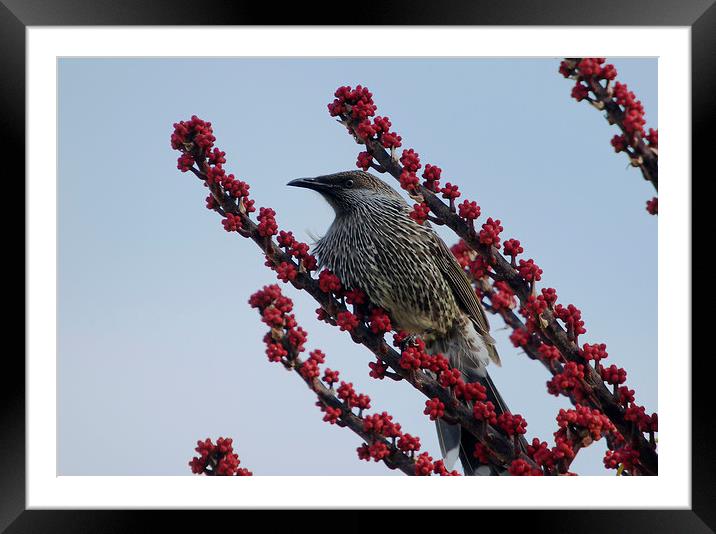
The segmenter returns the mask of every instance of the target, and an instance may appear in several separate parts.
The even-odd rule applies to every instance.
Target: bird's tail
[[[486,343],[476,333],[460,329],[441,339],[435,341],[429,349],[434,353],[441,352],[448,357],[452,366],[460,369],[466,382],[478,382],[486,388],[487,400],[494,403],[496,415],[511,412],[488,373],[486,367],[487,363],[497,357],[494,345]],[[482,464],[473,456],[477,440],[470,432],[462,432],[461,425],[453,425],[439,419],[436,422],[439,443],[446,467],[451,469],[459,457],[465,474],[469,476],[498,475],[505,474],[506,470]]]

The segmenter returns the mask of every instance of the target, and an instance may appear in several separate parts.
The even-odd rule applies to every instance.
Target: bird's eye
[[[352,188],[354,184],[354,182],[352,179],[348,179],[344,184],[346,188]]]

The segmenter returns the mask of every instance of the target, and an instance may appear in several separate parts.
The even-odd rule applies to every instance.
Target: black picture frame
[[[448,3],[399,1],[361,4],[359,17],[337,15],[340,4],[319,2],[272,5],[241,2],[166,0],[143,1],[137,0],[0,0],[0,58],[3,148],[6,155],[5,184],[15,186],[24,175],[25,131],[25,29],[29,26],[138,25],[279,25],[318,24],[339,25],[354,20],[367,25],[509,25],[688,26],[692,33],[692,152],[694,175],[705,168],[709,152],[707,129],[716,113],[716,7],[713,0],[604,0],[597,5],[567,0],[544,0],[539,2],[463,0]],[[0,427],[0,530],[10,533],[31,532],[133,532],[151,529],[150,515],[163,522],[163,531],[172,528],[171,523],[187,527],[209,528],[205,518],[197,518],[195,514],[139,511],[25,511],[25,366],[17,351],[6,350],[4,357]],[[705,352],[692,359],[692,510],[670,510],[508,511],[512,521],[533,531],[566,532],[713,532],[716,527],[716,461],[709,390],[711,354]],[[342,524],[357,531],[361,525],[374,525],[374,511],[344,511]],[[502,512],[453,512],[457,522],[466,515],[504,522],[505,518],[494,517]],[[17,204],[17,188],[8,187],[6,209]],[[6,237],[20,238],[17,222],[6,226]],[[693,313],[698,332],[706,328],[705,320]],[[706,238],[694,227],[694,242],[712,242]],[[397,520],[396,516],[379,521],[382,527]],[[236,516],[221,514],[237,527]],[[272,516],[272,528],[278,528],[279,516]],[[422,513],[411,515],[423,523]],[[403,527],[408,518],[401,514]],[[685,282],[683,291],[692,291]],[[15,313],[16,321],[25,314]]]

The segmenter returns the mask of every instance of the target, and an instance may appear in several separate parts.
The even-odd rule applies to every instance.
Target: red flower
[[[371,370],[369,373],[370,377],[383,380],[387,367],[381,360],[377,360],[374,362],[369,362],[369,366]]]
[[[338,313],[336,320],[337,325],[339,326],[341,331],[351,331],[357,327],[359,323],[358,318],[352,313],[347,311],[343,311]]]
[[[530,338],[530,334],[525,329],[519,328],[514,330],[510,336],[511,341],[515,347],[522,347],[526,346]]]
[[[401,187],[406,190],[410,192],[414,192],[417,188],[419,181],[415,173],[406,169],[402,171],[399,179]]]
[[[458,207],[459,216],[464,218],[468,220],[474,220],[478,218],[481,214],[481,210],[475,201],[464,200]]]
[[[483,402],[481,401],[476,401],[473,407],[473,415],[476,419],[485,421],[494,426],[497,422],[497,418],[494,404],[490,401]]]
[[[553,306],[557,300],[557,296],[555,288],[543,288],[541,291],[543,299],[549,306]]]
[[[364,443],[364,444],[359,447],[356,449],[358,454],[359,459],[369,461],[371,456],[370,454],[370,450],[367,444]]]
[[[287,262],[283,262],[276,267],[277,277],[280,280],[286,283],[296,279],[298,272],[294,264]]]
[[[477,382],[472,382],[468,383],[463,383],[455,387],[455,391],[456,397],[470,402],[475,401],[483,401],[487,400],[486,389],[483,385]]]
[[[258,229],[260,235],[266,237],[272,236],[278,234],[278,227],[275,220],[275,211],[270,208],[260,208],[258,217],[256,218],[259,220]]]
[[[556,347],[543,343],[539,346],[538,351],[541,357],[545,360],[550,362],[559,360],[561,357],[561,353]]]
[[[422,177],[425,179],[424,186],[431,191],[435,192],[439,192],[439,182],[441,175],[441,169],[438,167],[430,164],[426,164]]]
[[[434,469],[434,465],[432,462],[432,457],[426,452],[420,454],[416,460],[415,465],[415,474],[419,476],[430,476]]]
[[[541,280],[541,275],[543,272],[534,262],[531,258],[527,260],[520,260],[517,269],[520,275],[525,281],[529,282],[533,282]]]
[[[412,173],[416,173],[422,166],[420,163],[419,154],[417,153],[412,149],[403,150],[402,156],[400,157],[400,161],[404,168],[406,170]]]
[[[525,434],[526,432],[527,423],[522,416],[518,414],[502,413],[497,418],[497,424],[508,436],[512,436],[516,434]]]
[[[360,410],[365,410],[370,408],[371,404],[371,400],[369,396],[365,394],[358,394],[354,400],[355,406]]]
[[[588,87],[579,82],[577,82],[573,88],[571,94],[572,98],[576,99],[578,101],[584,100],[588,97],[589,89]]]
[[[441,476],[461,476],[456,470],[448,471],[444,464],[444,460],[436,460],[434,464],[433,472]]]
[[[614,385],[618,385],[623,384],[626,380],[627,374],[625,369],[619,368],[615,365],[612,365],[608,368],[600,367],[600,373],[603,380],[608,383]]]
[[[380,308],[374,308],[371,313],[370,321],[370,328],[373,333],[378,334],[382,334],[393,329],[390,321],[390,318],[384,310]]]
[[[332,387],[332,384],[339,382],[339,371],[335,371],[328,368],[324,370],[323,381],[327,383]]]
[[[339,408],[325,407],[325,414],[322,420],[328,422],[331,424],[335,424],[342,415],[342,410]]]
[[[328,293],[339,293],[341,290],[341,283],[338,277],[329,270],[323,270],[319,275],[318,282],[319,280],[319,286],[322,291]]]
[[[451,201],[461,196],[461,194],[457,185],[454,185],[449,182],[441,189],[442,196],[443,198],[450,199]]]
[[[504,242],[504,254],[508,256],[515,257],[520,254],[524,252],[524,250],[520,243],[520,241],[515,239],[509,239]]]
[[[653,215],[657,215],[658,213],[658,199],[657,197],[653,197],[652,199],[646,202],[646,209],[649,214]]]
[[[353,305],[361,305],[367,303],[367,296],[363,290],[355,288],[345,292],[346,302]]]
[[[242,225],[241,218],[230,213],[226,213],[226,218],[222,220],[222,224],[227,232],[237,231],[241,229]],[[213,201],[213,197],[209,197],[212,199]]]
[[[426,203],[422,203],[418,204],[414,204],[413,209],[408,215],[419,224],[423,224],[428,217],[430,212],[430,209]]]
[[[385,133],[381,136],[380,141],[382,146],[389,149],[394,148],[399,148],[401,145],[401,140],[402,140],[401,136],[394,132]]]
[[[510,465],[508,472],[513,476],[539,476],[543,475],[542,471],[536,468],[532,468],[528,462],[522,459],[515,459]]]
[[[357,158],[356,165],[357,167],[362,169],[362,170],[366,171],[370,168],[373,158],[368,152],[364,151],[359,153]]]
[[[429,415],[431,420],[435,420],[439,418],[444,416],[445,410],[445,405],[436,397],[435,397],[425,402],[426,406],[424,410],[424,414]]]
[[[299,370],[300,373],[305,379],[310,380],[319,376],[320,374],[320,370],[317,362],[309,359],[302,364]]]
[[[349,409],[354,405],[356,394],[352,383],[341,382],[341,385],[338,387],[337,392],[338,397],[347,405]]]
[[[554,466],[554,460],[552,452],[547,443],[543,441],[541,443],[538,438],[534,438],[531,444],[527,448],[528,455],[539,465],[544,467],[551,468]]]
[[[390,455],[390,451],[385,443],[381,441],[376,441],[370,445],[369,450],[370,455],[376,462]]]
[[[606,344],[602,343],[603,344],[584,344],[582,349],[580,352],[581,356],[588,361],[592,361],[599,362],[603,359],[607,358],[608,354],[606,350]]]
[[[581,311],[570,303],[566,308],[561,305],[557,305],[554,309],[554,313],[556,317],[564,322],[567,326],[569,331],[573,334],[575,342],[577,341],[579,335],[586,333],[586,329],[584,327],[584,323],[581,319]]]
[[[479,240],[483,245],[494,246],[499,249],[500,247],[500,239],[499,235],[503,228],[500,220],[493,220],[492,218],[488,218],[486,223],[482,224],[482,229],[479,233]]]
[[[419,451],[421,446],[420,439],[416,435],[415,437],[410,434],[406,433],[398,439],[397,445],[400,450],[404,452]]]
[[[452,368],[441,373],[439,378],[439,382],[442,386],[447,388],[457,386],[462,383],[461,372],[457,368]]]

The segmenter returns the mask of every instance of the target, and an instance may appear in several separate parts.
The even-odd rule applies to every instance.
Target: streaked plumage
[[[480,382],[495,390],[484,368],[491,359],[499,365],[499,359],[484,311],[466,275],[448,248],[427,223],[421,226],[409,216],[411,209],[400,194],[378,178],[366,172],[347,171],[317,178],[293,180],[289,185],[313,189],[321,193],[334,208],[336,216],[330,227],[314,248],[320,264],[333,271],[347,288],[359,288],[365,291],[371,302],[389,311],[396,328],[422,336],[431,351],[444,353],[455,367],[461,369],[467,380]],[[461,440],[459,427],[440,422],[438,428],[444,455],[454,462],[458,445]],[[475,469],[471,448],[460,453],[466,472]],[[471,436],[462,436],[463,448],[475,447]]]

